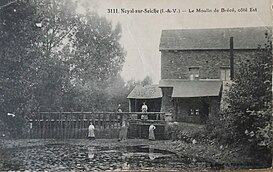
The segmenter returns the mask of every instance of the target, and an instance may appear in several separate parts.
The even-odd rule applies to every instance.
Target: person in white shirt
[[[92,140],[96,139],[95,138],[95,130],[94,132],[95,128],[94,126],[91,121],[90,124],[88,128],[88,138]]]
[[[154,131],[156,128],[152,123],[149,127],[149,140],[155,140],[155,136]]]
[[[148,108],[145,102],[143,102],[142,109],[141,107],[142,112],[147,112],[148,110]]]

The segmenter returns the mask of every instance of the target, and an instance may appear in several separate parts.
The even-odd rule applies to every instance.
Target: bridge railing
[[[149,112],[145,113],[139,112],[39,112],[29,120],[29,138],[59,138],[63,139],[68,138],[86,138],[87,134],[88,126],[91,121],[95,127],[98,137],[105,138],[112,138],[118,137],[118,130],[121,126],[123,121],[146,121],[163,122],[165,113],[157,112]]]

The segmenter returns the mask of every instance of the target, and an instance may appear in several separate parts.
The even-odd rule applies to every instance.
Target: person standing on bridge
[[[145,102],[143,102],[142,109],[141,107],[142,112],[147,112],[148,110],[148,108]]]
[[[153,122],[149,127],[149,140],[155,140],[155,136],[154,131],[156,128],[153,124]]]
[[[148,107],[144,101],[141,109],[141,111],[144,113],[146,113],[148,111]],[[147,114],[142,114],[141,117],[141,119],[146,120],[148,119],[148,115]]]
[[[117,111],[118,112],[122,112],[121,104],[118,104]]]
[[[91,121],[90,124],[88,128],[88,138],[92,140],[96,139],[95,138],[95,128],[93,124],[92,123]]]

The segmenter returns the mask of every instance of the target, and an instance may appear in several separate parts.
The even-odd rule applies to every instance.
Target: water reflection
[[[63,163],[67,165],[66,170],[71,170],[80,171],[85,169],[86,171],[127,170],[157,169],[164,170],[201,169],[210,168],[210,164],[203,160],[196,159],[194,160],[188,157],[184,157],[178,156],[172,152],[156,149],[148,145],[121,147],[87,147],[78,145],[58,144],[54,145],[49,145],[37,147],[32,147],[21,149],[15,149],[9,150],[10,152],[12,162],[21,162],[19,165],[20,169],[33,171],[36,169],[42,169],[52,171],[58,171],[63,165]],[[18,170],[13,163],[4,168],[0,167],[0,171]],[[53,152],[55,156],[51,156]]]
[[[131,169],[130,168],[130,165],[127,160],[128,160],[129,157],[130,159],[130,154],[123,154],[122,156],[122,160],[123,164],[122,165],[122,169],[127,170]]]
[[[149,146],[149,151],[148,155],[150,160],[154,160],[156,157],[156,155],[154,153],[154,148],[151,148],[151,146]]]
[[[88,157],[90,160],[94,158],[95,155],[94,150],[95,150],[94,147],[88,147]]]

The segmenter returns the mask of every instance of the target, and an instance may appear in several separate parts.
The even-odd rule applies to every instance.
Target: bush
[[[204,140],[206,136],[206,132],[205,132],[204,128],[196,127],[199,125],[183,123],[176,122],[172,122],[174,123],[168,123],[166,126],[166,131],[165,129],[166,137],[166,138],[174,140],[180,140],[184,141],[188,143],[191,143],[193,139],[200,141]]]
[[[220,143],[221,144],[229,144],[234,143],[235,140],[234,139],[232,133],[227,124],[228,123],[225,123],[223,115],[218,115],[220,116],[213,116],[208,119],[206,125],[206,134],[208,139],[210,140],[214,140]]]
[[[258,48],[254,56],[247,61],[241,63],[238,73],[227,95],[227,102],[229,106],[223,113],[223,126],[215,130],[217,137],[221,137],[221,140],[228,142],[227,139],[232,138],[232,143],[238,146],[243,147],[246,152],[253,160],[256,158],[263,159],[263,162],[267,163],[271,161],[272,137],[272,43],[270,39],[270,36],[266,35],[268,39],[268,44],[263,48]]]

